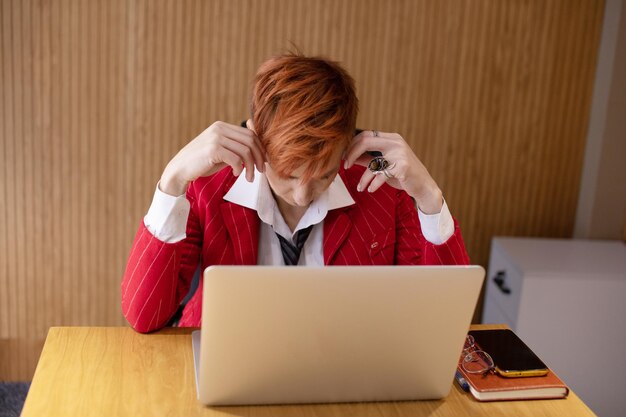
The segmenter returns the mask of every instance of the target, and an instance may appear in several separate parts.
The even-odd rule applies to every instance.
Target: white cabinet
[[[506,323],[601,417],[626,415],[625,381],[626,377],[626,245],[618,241],[604,241],[518,238],[493,238],[482,323]]]

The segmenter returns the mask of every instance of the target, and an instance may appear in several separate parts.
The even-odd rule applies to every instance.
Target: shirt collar
[[[255,210],[261,220],[269,225],[282,236],[291,238],[292,234],[279,211],[265,174],[260,173],[256,168],[253,183],[247,182],[244,169],[223,199],[241,206]],[[355,203],[340,176],[337,175],[329,187],[315,200],[310,205],[293,233],[312,225],[320,222],[325,218],[328,211],[352,205]]]

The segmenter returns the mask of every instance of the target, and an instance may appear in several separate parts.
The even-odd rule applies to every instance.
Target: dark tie
[[[301,251],[314,225],[312,225],[305,229],[302,229],[296,232],[293,238],[295,245],[276,232],[276,234],[279,239],[281,246],[282,253],[285,265],[289,266],[298,264],[299,259]]]

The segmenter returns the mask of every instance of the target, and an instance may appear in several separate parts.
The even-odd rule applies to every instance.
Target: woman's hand
[[[244,167],[246,168],[246,179],[251,183],[254,178],[254,167],[263,172],[265,159],[262,145],[252,130],[223,122],[217,121],[210,126],[178,152],[166,167],[162,175],[159,187],[163,192],[175,196],[181,195],[185,193],[190,182],[200,177],[211,175],[228,165],[232,167],[234,176],[240,175]]]
[[[376,132],[371,130],[362,132],[354,137],[345,154],[345,168],[347,169],[356,164],[367,167],[370,162],[374,157],[365,152],[372,151],[378,151],[382,153],[384,158],[389,163],[386,174],[382,171],[375,173],[368,169],[363,173],[356,190],[374,192],[386,182],[395,188],[404,190],[415,199],[420,210],[426,214],[440,213],[443,202],[441,191],[425,167],[402,137],[396,133]]]

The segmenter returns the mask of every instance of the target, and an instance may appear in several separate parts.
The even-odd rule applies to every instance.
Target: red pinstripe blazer
[[[203,269],[211,265],[257,265],[257,259],[260,219],[254,210],[223,200],[224,196],[236,179],[227,168],[211,176],[200,178],[190,184],[186,196],[191,205],[185,240],[172,244],[161,242],[148,231],[142,220],[133,244],[121,286],[123,313],[133,328],[140,332],[148,332],[161,328],[168,322],[189,290],[195,270],[201,262]],[[357,165],[346,171],[342,168],[339,173],[356,204],[328,212],[323,225],[323,241],[324,263],[328,265],[383,265],[400,264],[419,265],[468,264],[469,260],[458,224],[455,219],[455,232],[444,244],[434,245],[424,239],[414,203],[406,193],[384,184],[376,193],[356,192],[356,187],[364,169]],[[201,326],[202,280],[199,288],[183,310],[180,326]]]

